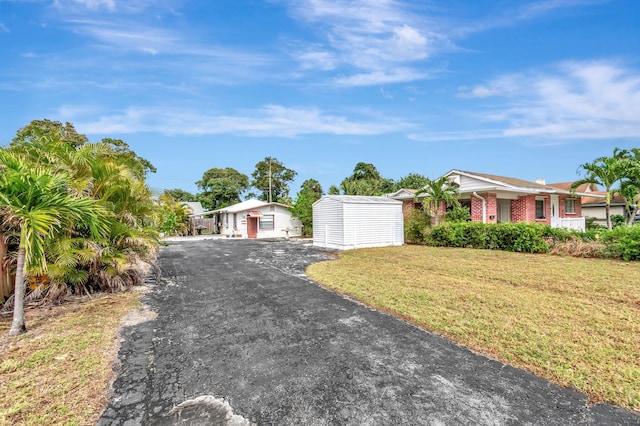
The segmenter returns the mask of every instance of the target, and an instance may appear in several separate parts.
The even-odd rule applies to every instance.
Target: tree
[[[626,225],[632,226],[640,210],[640,148],[633,148],[629,151],[623,151],[620,155],[624,172],[624,176],[621,180],[618,191],[625,199]]]
[[[626,164],[627,164],[623,159],[627,152],[615,148],[612,157],[600,157],[589,163],[582,164],[579,168],[586,172],[586,176],[572,184],[571,189],[574,190],[579,186],[586,183],[591,183],[601,185],[605,190],[605,209],[607,228],[611,231],[612,225],[610,211],[611,197],[612,197],[614,185],[624,177]]]
[[[45,168],[32,168],[18,157],[5,150],[0,152],[0,163],[5,166],[0,174],[0,206],[4,221],[10,223],[19,229],[19,242],[15,280],[14,307],[13,320],[9,335],[17,335],[26,332],[24,317],[25,276],[29,268],[42,272],[48,269],[44,250],[47,239],[53,238],[56,234],[65,230],[76,222],[86,224],[94,238],[106,233],[106,214],[95,200],[73,194],[70,190],[69,176],[62,173],[52,174]]]
[[[290,209],[294,217],[299,218],[303,226],[303,235],[308,236],[312,235],[313,231],[313,216],[312,207],[313,203],[321,198],[323,194],[322,188],[319,182],[314,179],[308,179],[303,182],[300,190],[297,195],[296,201]]]
[[[150,173],[155,173],[157,170],[149,160],[139,156],[131,149],[127,143],[119,139],[104,138],[100,141],[111,148],[112,155],[120,164],[124,164],[140,179],[144,179]]]
[[[397,181],[394,186],[394,190],[397,191],[401,189],[410,189],[419,190],[423,188],[429,182],[428,178],[422,175],[415,173],[411,173]]]
[[[47,119],[41,120],[34,120],[26,126],[19,130],[13,140],[11,145],[18,145],[24,143],[28,143],[44,135],[59,134],[60,140],[70,145],[71,147],[76,148],[84,144],[89,142],[88,138],[83,134],[79,134],[71,123],[67,122],[64,125],[60,122]]]
[[[134,266],[135,258],[142,260],[156,250],[157,239],[155,206],[151,199],[151,193],[144,180],[150,164],[139,157],[122,141],[107,139],[97,143],[89,143],[83,135],[76,135],[70,143],[50,120],[31,122],[29,132],[19,133],[10,147],[0,150],[7,161],[13,158],[20,163],[24,173],[44,174],[66,180],[66,194],[82,203],[94,203],[102,212],[106,231],[98,236],[93,230],[93,220],[75,220],[48,233],[43,242],[42,261],[47,270],[26,263],[24,272],[38,285],[30,286],[29,299],[46,298],[52,299],[71,292],[86,293],[90,290],[117,290],[142,281],[142,272]],[[0,261],[14,269],[19,248],[15,243],[21,231],[19,216],[6,209],[2,211],[3,234],[12,236],[12,243]],[[5,164],[6,177],[14,175]],[[50,212],[57,218],[59,211],[54,209]],[[21,297],[14,297],[13,301],[22,301]],[[13,224],[10,228],[6,228],[7,223]]]
[[[168,189],[163,192],[163,195],[170,196],[173,200],[177,201],[190,202],[196,200],[196,196],[189,192],[177,188],[175,189]]]
[[[297,174],[297,172],[284,166],[280,161],[272,157],[265,157],[265,159],[256,164],[252,177],[251,185],[260,192],[259,199],[265,201],[287,203],[289,200],[289,185],[294,179]]]
[[[184,202],[179,201],[169,195],[166,192],[159,197],[160,207],[160,231],[167,235],[183,235],[189,231],[189,214],[187,206]]]
[[[374,165],[369,163],[359,162],[354,168],[353,174],[342,181],[340,185],[340,191],[346,195],[381,195],[393,191],[394,184],[393,180],[384,178],[380,174]]]
[[[439,222],[439,218],[443,213],[440,208],[443,203],[447,206],[460,206],[458,199],[458,188],[451,185],[447,177],[443,176],[443,177],[433,180],[427,178],[427,182],[423,189],[416,193],[415,198],[417,200],[421,199],[423,204],[423,209],[428,215],[434,219],[434,224],[437,226]]]
[[[240,202],[241,194],[249,188],[249,177],[234,169],[229,167],[225,168],[212,168],[204,173],[202,179],[195,183],[203,191],[196,196],[206,210],[215,210]]]
[[[375,166],[373,164],[361,162],[358,162],[354,168],[353,175],[350,177],[354,180],[371,180],[378,181],[382,179],[382,177]]]

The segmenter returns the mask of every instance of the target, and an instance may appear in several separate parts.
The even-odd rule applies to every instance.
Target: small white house
[[[220,234],[230,237],[251,238],[286,238],[302,235],[302,224],[298,219],[293,217],[287,206],[279,203],[269,203],[252,199],[220,209],[202,213],[206,215],[214,215],[217,223],[216,227]]]
[[[369,196],[328,195],[315,202],[313,206],[313,243],[317,246],[343,250],[356,248],[390,246],[402,245],[404,241],[402,202],[385,197]]]

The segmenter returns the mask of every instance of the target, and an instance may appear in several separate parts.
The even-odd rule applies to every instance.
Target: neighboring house
[[[595,223],[599,225],[606,226],[606,191],[594,191],[592,196],[586,196],[582,198],[582,209],[584,217],[590,217],[595,218],[594,224]],[[627,216],[625,198],[618,193],[614,193],[611,198],[610,207],[610,216],[612,217],[618,215],[625,217]]]
[[[252,199],[237,204],[216,210],[203,212],[203,215],[211,215],[215,218],[216,230],[221,234],[230,237],[255,238],[284,238],[302,235],[302,224],[298,219],[293,217],[287,206],[279,203],[269,203]]]
[[[188,213],[190,217],[202,217],[202,213],[204,212],[204,209],[200,202],[183,202],[182,204],[188,209]]]
[[[595,219],[595,223],[606,227],[606,191],[600,191],[596,184],[583,184],[576,188],[576,191],[587,194],[581,198],[582,215],[586,218],[590,217]],[[610,206],[610,216],[618,215],[626,217],[625,198],[615,192],[612,196]],[[570,189],[572,182],[566,182],[560,183],[549,184],[552,186],[564,189]]]
[[[402,209],[402,202],[385,197],[342,195],[328,195],[313,203],[313,242],[315,246],[334,248],[342,250],[358,248],[402,245],[404,241],[404,227]]]
[[[574,191],[551,185],[547,185],[543,179],[534,182],[508,177],[458,170],[452,170],[443,175],[449,179],[450,184],[456,186],[459,192],[459,200],[462,206],[468,207],[471,213],[472,221],[487,223],[508,222],[526,222],[547,224],[553,227],[562,227],[585,231],[585,221],[582,215],[581,197],[595,194],[584,192]],[[421,202],[420,198],[415,199],[415,191],[407,190],[401,190],[387,196],[391,198],[403,201],[405,211],[414,207],[416,201]],[[439,210],[444,211],[445,206],[441,206]]]

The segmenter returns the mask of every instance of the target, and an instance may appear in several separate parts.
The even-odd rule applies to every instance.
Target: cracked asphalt
[[[123,329],[119,374],[113,385],[113,396],[98,425],[251,425],[640,425],[640,416],[621,408],[605,404],[590,405],[585,395],[557,386],[528,373],[474,353],[443,338],[320,287],[303,275],[307,264],[332,259],[331,253],[312,246],[305,240],[276,241],[215,239],[174,241],[161,249],[158,265],[161,275],[149,280],[151,289],[142,300],[158,317]]]

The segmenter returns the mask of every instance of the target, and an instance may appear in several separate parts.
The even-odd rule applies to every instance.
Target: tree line
[[[233,168],[212,168],[206,171],[196,184],[200,192],[193,194],[181,189],[166,189],[163,194],[167,202],[178,202],[199,201],[206,211],[217,210],[241,202],[243,198],[247,199],[256,198],[263,201],[270,201],[288,205],[294,216],[302,221],[304,235],[312,235],[312,204],[326,194],[317,179],[308,179],[303,182],[294,199],[289,196],[290,185],[298,172],[289,168],[276,158],[266,156],[265,159],[257,163],[250,177]],[[352,174],[344,178],[339,185],[333,185],[328,189],[328,194],[357,195],[380,195],[396,191],[401,188],[410,189],[423,188],[431,182],[428,178],[416,173],[410,173],[397,181],[383,177],[373,164],[358,162],[355,166]],[[169,215],[171,221],[162,230],[167,233],[182,231],[178,218],[179,214]]]

